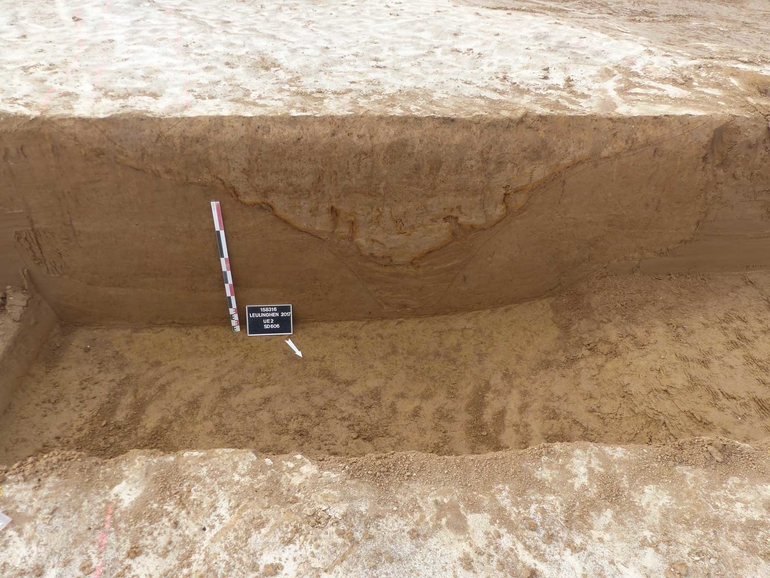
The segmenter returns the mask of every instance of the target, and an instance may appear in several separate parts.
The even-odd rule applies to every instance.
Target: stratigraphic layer
[[[544,295],[596,268],[623,261],[650,271],[738,269],[770,264],[770,136],[764,118],[720,115],[640,117],[525,115],[515,118],[451,119],[379,117],[203,117],[164,119],[128,116],[99,119],[32,119],[8,117],[1,120],[0,206],[25,211],[28,227],[14,229],[13,247],[47,300],[65,321],[88,323],[211,323],[227,317],[209,200],[221,201],[238,301],[248,303],[293,303],[300,319],[321,320],[435,314],[489,307]]]

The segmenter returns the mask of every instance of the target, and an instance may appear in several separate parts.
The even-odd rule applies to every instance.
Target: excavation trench
[[[58,448],[111,457],[133,449],[249,448],[264,453],[349,456],[408,450],[452,455],[479,453],[564,441],[649,444],[702,435],[752,441],[770,435],[770,338],[767,331],[769,276],[753,270],[770,267],[767,215],[770,204],[770,135],[764,117],[714,114],[617,117],[521,114],[511,118],[285,117],[226,117],[62,119],[0,118],[4,165],[0,174],[0,233],[5,234],[0,270],[2,285],[29,282],[60,323],[37,355],[41,339],[13,341],[32,363],[25,378],[10,354],[5,356],[0,391],[0,464]],[[296,357],[281,338],[250,338],[229,331],[209,201],[221,201],[239,304],[292,303],[296,312],[295,341],[305,356]],[[679,272],[715,274],[709,277],[669,277]]]
[[[107,2],[22,2],[8,3],[0,22],[4,82],[0,86],[0,287],[27,287],[32,298],[20,316],[18,302],[0,303],[0,576],[543,576],[770,576],[770,79],[767,2],[602,1],[478,0],[211,2]],[[297,357],[281,337],[259,338],[231,332],[223,287],[229,263],[242,320],[247,304],[292,304]],[[220,205],[229,254],[213,231],[211,201]]]
[[[590,278],[556,297],[479,312],[404,320],[298,323],[294,338],[304,357],[295,356],[281,338],[253,338],[232,334],[226,326],[133,328],[58,326],[16,390],[0,422],[0,464],[54,449],[76,450],[99,456],[115,456],[133,449],[175,450],[218,448],[246,448],[270,454],[299,453],[314,457],[414,450],[442,454],[482,453],[543,443],[582,440],[615,444],[659,443],[702,435],[753,441],[770,436],[770,331],[767,324],[770,273],[755,273],[688,277],[619,276]]]

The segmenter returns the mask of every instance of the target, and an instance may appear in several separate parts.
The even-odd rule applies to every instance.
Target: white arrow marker
[[[291,339],[287,339],[286,342],[293,350],[297,356],[302,357],[302,353],[301,352],[292,341]]]

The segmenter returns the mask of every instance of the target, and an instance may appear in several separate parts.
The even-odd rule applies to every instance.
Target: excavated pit
[[[270,454],[300,454],[317,457],[408,451],[453,455],[525,448],[543,443],[585,441],[609,444],[658,444],[699,436],[718,436],[751,443],[770,437],[770,331],[766,322],[770,309],[770,273],[680,276],[611,276],[588,279],[558,296],[492,310],[420,319],[299,324],[294,339],[304,356],[297,358],[280,338],[247,338],[222,327],[100,328],[62,325],[54,334],[16,392],[0,424],[0,463],[7,464],[58,448],[111,458],[133,449],[172,451],[238,447]]]
[[[3,396],[17,389],[0,425],[0,462],[7,464],[57,448],[111,458],[133,449],[162,450],[241,448],[276,454],[298,452],[315,457],[410,451],[455,455],[524,448],[550,442],[657,443],[715,435],[748,442],[766,438],[770,411],[766,268],[770,266],[770,133],[763,117],[710,114],[614,117],[522,114],[514,118],[280,117],[198,117],[175,119],[122,116],[100,119],[0,118],[5,205],[4,232],[24,275],[61,322],[24,380],[6,380]],[[239,303],[291,302],[297,315],[295,340],[305,356],[297,359],[280,339],[249,338],[229,333],[209,204],[221,200]],[[15,268],[4,264],[4,280],[14,282]]]
[[[750,442],[766,438],[769,413],[766,278],[758,269],[770,267],[770,132],[763,117],[718,114],[611,117],[524,113],[514,118],[280,117],[196,117],[176,119],[122,116],[99,119],[0,119],[5,205],[6,240],[38,293],[62,323],[18,389],[0,425],[0,459],[4,464],[56,448],[109,457],[135,449],[247,448],[270,453],[350,456],[407,450],[454,455],[523,448],[550,442],[659,443],[706,434]],[[297,316],[295,340],[305,357],[296,359],[281,339],[260,339],[230,334],[208,201],[221,200],[239,303],[292,303]],[[4,265],[5,282],[13,282],[14,268]]]
[[[11,286],[0,317],[0,526],[0,576],[12,578],[179,576],[598,576],[770,576],[770,328],[770,66],[766,1],[412,0],[407,2],[302,0],[165,2],[7,0],[0,16],[0,287]],[[209,203],[220,200],[240,313],[247,304],[292,303],[298,358],[282,340],[230,333]]]

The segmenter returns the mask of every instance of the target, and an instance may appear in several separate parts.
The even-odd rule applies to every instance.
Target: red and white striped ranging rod
[[[226,241],[220,204],[218,201],[212,201],[211,206],[217,239],[221,265],[228,304],[232,329],[235,332],[240,332],[240,325],[237,307],[235,298],[233,281]]]

